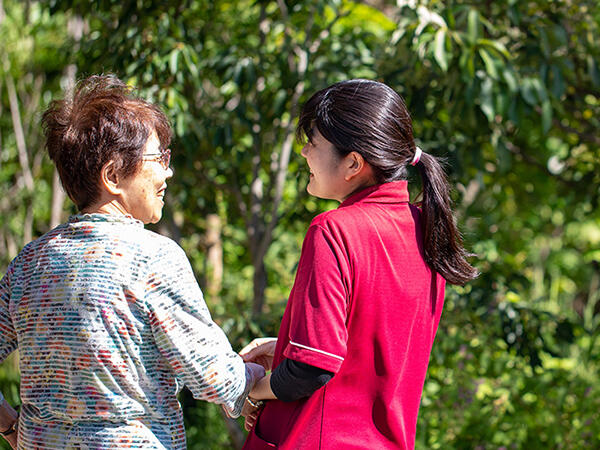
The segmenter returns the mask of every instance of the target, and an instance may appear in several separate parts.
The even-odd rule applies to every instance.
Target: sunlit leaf
[[[446,33],[444,29],[440,29],[436,32],[435,39],[435,45],[434,56],[436,61],[444,72],[446,72],[448,68],[448,56],[445,48],[446,42]]]
[[[484,49],[480,47],[479,53],[485,65],[488,75],[494,79],[498,79],[498,72],[496,67],[496,63],[493,57]]]

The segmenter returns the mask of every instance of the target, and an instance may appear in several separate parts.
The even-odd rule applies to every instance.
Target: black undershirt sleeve
[[[294,401],[309,396],[328,382],[332,378],[334,374],[331,372],[311,365],[286,358],[273,370],[270,381],[270,385],[273,392],[279,400],[286,402]]]

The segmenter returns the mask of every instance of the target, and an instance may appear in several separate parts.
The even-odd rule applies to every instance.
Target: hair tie
[[[422,150],[417,146],[415,150],[415,153],[410,165],[415,166],[419,161],[422,154]]]

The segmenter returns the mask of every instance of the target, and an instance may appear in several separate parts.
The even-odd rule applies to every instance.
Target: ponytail
[[[461,236],[454,221],[450,199],[450,189],[443,168],[435,157],[423,152],[417,162],[422,181],[423,194],[422,207],[422,225],[424,244],[425,261],[430,267],[441,275],[451,284],[462,285],[478,276],[478,271],[465,259],[472,255],[463,248]]]

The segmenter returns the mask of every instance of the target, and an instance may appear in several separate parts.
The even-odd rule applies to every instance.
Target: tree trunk
[[[211,214],[207,215],[205,242],[207,251],[205,277],[206,275],[206,292],[213,302],[218,299],[222,287],[223,269],[222,224],[221,218],[216,214]],[[219,409],[222,417],[229,434],[232,445],[236,449],[241,449],[245,440],[245,436],[237,421],[228,417],[221,407]]]
[[[236,420],[229,418],[223,410],[223,409],[219,407],[220,413],[224,420],[227,429],[229,433],[232,444],[235,449],[241,449],[244,443],[245,439],[244,433],[238,424]]]
[[[214,298],[218,296],[222,288],[223,268],[223,253],[221,235],[222,226],[220,217],[216,214],[210,214],[207,218],[207,226],[206,239],[207,255],[206,259],[207,263],[206,268],[206,290],[208,295]]]
[[[13,236],[10,232],[8,233],[7,233],[5,237],[6,241],[6,246],[8,258],[10,260],[14,259],[15,258],[18,252],[18,248]]]
[[[29,162],[29,158],[26,146],[25,138],[19,108],[19,103],[13,78],[9,73],[6,77],[6,84],[10,107],[13,126],[18,153],[19,160],[23,173],[24,180],[26,188],[30,193],[33,192],[34,187],[34,183]]]
[[[23,241],[23,246],[32,241],[33,237],[33,205],[31,205],[27,208],[23,228],[24,228]]]
[[[52,229],[59,225],[63,220],[63,208],[65,197],[65,193],[62,187],[57,169],[55,168],[53,173],[52,196],[51,211],[50,228]]]
[[[267,279],[266,268],[264,262],[264,255],[254,263],[253,288],[254,298],[252,314],[254,318],[258,316],[262,313],[262,311],[264,305],[265,291],[267,283]]]

